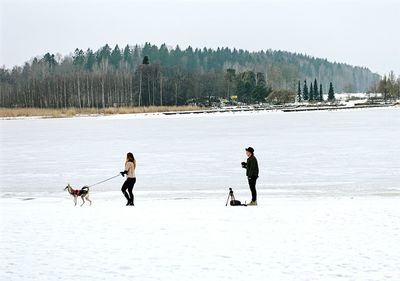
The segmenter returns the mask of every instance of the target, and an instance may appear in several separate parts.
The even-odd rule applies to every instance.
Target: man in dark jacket
[[[246,174],[251,192],[252,196],[252,200],[251,201],[248,205],[253,206],[251,205],[256,206],[257,204],[257,200],[256,183],[259,173],[258,163],[256,158],[254,155],[254,149],[251,147],[249,147],[245,149],[247,157],[248,157],[247,162],[242,162],[242,167],[246,169]]]

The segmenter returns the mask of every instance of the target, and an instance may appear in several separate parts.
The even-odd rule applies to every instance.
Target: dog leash
[[[109,178],[96,183],[88,186],[86,187],[92,187],[99,184],[103,183],[119,176],[120,176],[120,173],[118,173],[118,174],[114,176]]]

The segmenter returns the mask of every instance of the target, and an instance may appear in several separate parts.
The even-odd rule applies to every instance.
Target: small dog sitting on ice
[[[83,202],[81,205],[85,204],[85,199],[90,202],[90,206],[92,203],[92,202],[89,198],[89,187],[87,186],[85,186],[80,189],[73,189],[69,184],[64,188],[64,192],[66,189],[72,197],[73,195],[75,206],[77,205],[77,197],[81,197],[81,198]]]

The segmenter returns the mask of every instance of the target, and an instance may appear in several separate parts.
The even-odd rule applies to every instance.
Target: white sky
[[[164,42],[172,47],[178,44],[183,48],[189,46],[214,48],[221,46],[241,48],[253,51],[264,49],[278,49],[307,54],[329,60],[367,67],[381,75],[393,70],[400,75],[400,0],[260,0],[247,1],[209,0],[169,0],[165,1],[89,0],[0,0],[0,64],[9,67],[17,64],[21,65],[33,57],[47,52],[69,54],[77,47],[85,50],[89,47],[95,50],[107,43],[113,47],[117,42],[122,47],[128,44],[143,44],[147,41],[159,45]]]

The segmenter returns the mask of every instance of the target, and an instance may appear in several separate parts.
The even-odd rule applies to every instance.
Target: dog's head
[[[71,188],[70,184],[68,184],[64,189],[64,191],[69,189],[70,188]]]

